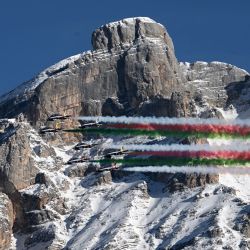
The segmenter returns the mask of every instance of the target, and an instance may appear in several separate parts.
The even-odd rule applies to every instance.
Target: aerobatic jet
[[[73,149],[75,150],[86,149],[91,148],[99,144],[97,143],[89,144],[87,143],[82,142],[78,143],[77,145],[75,145]]]
[[[55,128],[47,127],[43,127],[41,128],[40,128],[39,132],[40,134],[51,133],[55,133],[63,129],[59,128]]]
[[[63,120],[65,120],[71,118],[71,116],[69,115],[53,114],[52,115],[48,117],[47,121]]]
[[[98,120],[94,122],[84,123],[79,126],[79,128],[84,129],[85,128],[96,127],[100,127],[101,125],[98,121]]]
[[[109,167],[101,167],[96,171],[99,172],[110,171],[114,170],[118,170],[120,167],[116,165],[118,164],[114,163]]]
[[[71,165],[77,163],[81,163],[90,161],[88,160],[90,159],[83,157],[74,157],[70,159],[66,164]]]
[[[111,159],[112,157],[113,156],[122,155],[130,153],[132,151],[126,150],[122,147],[120,150],[108,153],[104,155],[104,158],[107,159]]]

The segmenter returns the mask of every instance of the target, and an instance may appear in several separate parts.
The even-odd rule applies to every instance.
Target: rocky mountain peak
[[[174,53],[174,49],[172,41],[165,28],[151,19],[139,17],[137,18],[131,18],[107,24],[94,31],[92,38],[92,42],[94,50],[66,59],[42,72],[34,81],[30,81],[20,86],[15,90],[0,98],[0,117],[12,117],[22,113],[31,121],[33,125],[40,125],[45,122],[46,118],[50,113],[59,112],[71,114],[76,116],[81,115],[133,115],[140,114],[140,109],[145,102],[149,101],[159,95],[169,99],[174,90],[185,80],[181,72],[180,67]]]
[[[166,30],[164,26],[147,17],[135,17],[133,18],[127,18],[119,21],[106,24],[102,26],[93,32],[92,37],[92,45],[94,50],[99,49],[112,49],[118,46],[121,47],[128,46],[132,43],[136,42],[139,39],[144,39],[146,38],[151,39],[155,39],[159,40],[164,41],[168,44],[170,49],[173,50],[173,45],[171,39]]]

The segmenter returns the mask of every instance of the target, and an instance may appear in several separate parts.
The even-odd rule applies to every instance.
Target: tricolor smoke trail
[[[122,164],[124,169],[128,171],[138,171],[169,172],[184,172],[189,173],[193,172],[208,173],[221,173],[250,174],[250,145],[233,145],[220,147],[205,145],[176,145],[116,145],[110,147],[119,149],[123,146],[125,150],[135,152],[125,152],[129,156],[122,159],[113,158],[109,159],[89,160],[89,162],[103,164]],[[227,120],[213,118],[207,119],[192,118],[140,117],[128,117],[124,116],[120,117],[89,117],[83,116],[75,119],[86,121],[98,121],[98,126],[72,129],[63,129],[67,132],[77,132],[87,134],[116,135],[126,135],[135,136],[139,135],[148,136],[158,136],[185,137],[194,136],[198,138],[205,138],[246,139],[250,138],[250,119],[240,120],[241,119]],[[224,168],[217,166],[229,166]]]
[[[120,117],[80,117],[77,119],[88,121],[92,121],[98,119],[99,123],[100,122],[106,123],[104,128],[90,128],[84,131],[88,133],[117,134],[141,135],[140,134],[155,136],[157,135],[168,136],[189,136],[194,135],[200,137],[207,137],[211,138],[218,137],[227,137],[231,138],[238,137],[247,138],[245,137],[250,137],[250,120],[242,120],[238,119],[234,120],[225,120],[212,118],[208,119],[188,118],[170,118],[162,117],[158,118],[154,117],[129,117],[124,116]]]
[[[250,119],[242,119],[226,120],[214,118],[205,119],[197,118],[179,118],[157,117],[132,117],[122,116],[118,117],[100,116],[82,116],[74,118],[78,120],[89,121],[96,121],[106,123],[110,123],[131,124],[152,124],[173,125],[177,125],[177,124],[181,125],[185,124],[190,125],[231,125],[245,127],[249,127],[250,125]]]
[[[184,145],[175,144],[171,145],[114,145],[110,148],[118,148],[116,149],[122,148],[131,151],[127,154],[134,156],[149,156],[166,157],[189,158],[199,158],[204,159],[202,158],[210,159],[214,158],[221,159],[233,159],[249,161],[250,159],[250,149],[249,145],[236,145],[220,147],[212,146],[208,144],[202,144]]]
[[[248,167],[209,167],[195,166],[197,167],[189,166],[165,166],[157,167],[153,166],[141,167],[135,166],[137,167],[128,167],[122,168],[123,171],[140,172],[152,172],[171,173],[175,173],[179,172],[184,173],[191,173],[212,174],[219,174],[228,173],[237,175],[246,174],[250,174],[250,168]]]
[[[205,124],[171,124],[167,125],[157,124],[113,124],[108,126],[111,128],[122,129],[130,129],[148,131],[168,131],[177,132],[175,131],[188,133],[194,132],[204,134],[219,134],[224,135],[222,134],[227,134],[231,135],[238,134],[242,136],[249,136],[250,134],[250,127],[241,126],[237,125],[227,125]]]
[[[129,153],[129,155],[138,156],[143,156],[150,155],[148,156],[167,157],[187,158],[196,159],[194,158],[201,159],[221,159],[226,160],[230,159],[235,160],[250,161],[250,152],[246,152],[228,151],[214,151],[216,152],[208,151],[147,151],[143,152],[135,152]]]
[[[220,133],[208,132],[186,131],[179,131],[157,130],[148,130],[132,129],[120,128],[122,129],[110,128],[106,126],[102,128],[87,128],[65,129],[62,131],[69,132],[77,133],[90,134],[110,135],[125,136],[123,135],[135,136],[151,136],[155,137],[160,136],[181,137],[196,136],[194,137],[201,138],[214,138],[235,139],[245,139],[250,138],[250,134],[248,135],[243,135],[235,133],[235,134]]]

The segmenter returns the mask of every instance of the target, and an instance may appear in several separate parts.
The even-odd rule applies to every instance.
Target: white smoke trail
[[[180,166],[182,167],[170,166],[172,167],[166,166],[156,167],[152,166],[149,166],[145,167],[128,167],[122,168],[123,171],[142,172],[148,172],[169,173],[191,173],[212,174],[219,174],[228,173],[238,175],[242,175],[250,174],[250,167],[211,167],[207,166],[207,167],[198,166],[192,167],[194,166]]]
[[[132,117],[122,116],[118,117],[106,116],[79,116],[81,117],[76,117],[74,118],[78,120],[89,121],[95,121],[107,123],[112,123],[133,124],[137,123],[142,124],[150,124],[148,123],[167,125],[177,125],[175,124],[183,125],[187,124],[190,125],[235,125],[247,127],[250,126],[250,119],[240,119],[228,120],[213,118],[206,119],[196,118],[179,118],[157,117]]]
[[[181,144],[162,145],[156,144],[152,145],[134,144],[126,144],[128,145],[120,144],[112,144],[108,147],[114,149],[121,149],[135,151],[207,151],[211,152],[218,151],[228,151],[245,152],[250,151],[250,145],[248,144],[238,144],[224,145],[220,145],[198,144],[185,145]]]

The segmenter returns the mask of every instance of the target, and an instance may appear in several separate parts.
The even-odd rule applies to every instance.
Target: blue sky
[[[216,60],[230,63],[245,69],[250,72],[250,20],[249,16],[250,0],[132,0],[120,1],[116,0],[96,1],[72,0],[9,0],[0,2],[0,53],[1,57],[0,64],[1,81],[0,86],[0,95],[12,89],[23,82],[30,79],[45,68],[69,56],[91,49],[91,34],[94,29],[106,23],[128,17],[139,16],[148,16],[161,23],[166,27],[174,42],[177,57],[179,61],[187,61],[191,62],[199,60],[210,61]]]

